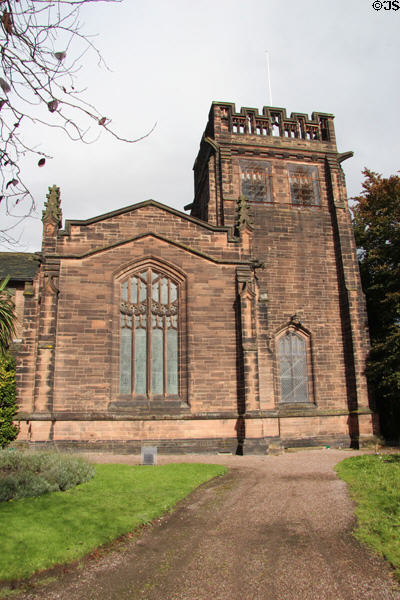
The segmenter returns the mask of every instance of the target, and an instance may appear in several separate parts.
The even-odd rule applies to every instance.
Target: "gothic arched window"
[[[121,292],[120,313],[121,325],[120,348],[120,393],[138,396],[144,396],[148,398],[178,396],[179,392],[178,367],[179,343],[178,319],[179,307],[179,284],[168,275],[149,265],[132,274],[121,282]]]
[[[303,336],[288,330],[278,341],[279,368],[280,376],[280,380],[281,402],[287,403],[302,402],[309,402],[308,368],[307,367],[307,346],[306,341]]]

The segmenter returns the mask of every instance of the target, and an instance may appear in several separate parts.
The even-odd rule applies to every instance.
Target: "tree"
[[[83,6],[96,2],[118,2],[121,0],[0,0],[0,95],[0,200],[5,206],[5,213],[18,218],[11,226],[0,230],[2,241],[13,242],[12,230],[24,218],[34,210],[34,200],[24,179],[21,167],[21,158],[27,154],[36,155],[38,167],[43,167],[50,157],[44,149],[26,139],[23,126],[27,122],[63,130],[70,139],[86,143],[95,141],[103,129],[122,142],[134,143],[148,136],[151,131],[136,139],[130,139],[119,136],[111,127],[111,120],[83,97],[84,90],[77,86],[77,75],[81,65],[81,60],[88,51],[94,52],[100,65],[105,63],[91,36],[83,34],[80,19],[80,11]],[[21,207],[16,208],[23,199],[23,212],[18,216]]]
[[[12,341],[13,336],[15,336],[15,322],[16,318],[14,306],[10,294],[6,288],[9,278],[8,276],[0,285],[0,357],[4,355],[8,349]]]
[[[367,308],[371,340],[371,349],[367,369],[368,380],[380,415],[382,434],[392,441],[400,439],[398,424],[400,420],[400,177],[396,175],[386,178],[365,168],[364,173],[365,177],[362,194],[354,199],[357,203],[353,209],[353,224],[359,256],[362,283],[366,296]]]

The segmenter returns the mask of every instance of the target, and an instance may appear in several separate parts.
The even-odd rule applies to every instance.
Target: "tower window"
[[[169,276],[150,267],[147,267],[132,275],[121,283],[120,322],[121,326],[120,345],[120,393],[151,398],[156,396],[160,397],[175,396],[179,395],[178,368],[178,359],[179,343],[178,339],[179,287]]]
[[[300,205],[306,206],[315,205],[320,205],[320,192],[318,174],[318,168],[314,166],[294,164],[289,164],[288,168],[290,187],[291,204]]]
[[[240,168],[241,186],[241,195],[242,195],[252,202],[272,202],[271,181],[270,163],[262,161],[241,160],[239,164]]]
[[[307,352],[305,339],[298,334],[288,331],[279,339],[278,344],[280,378],[281,402],[286,403],[309,402],[308,384],[307,363]]]

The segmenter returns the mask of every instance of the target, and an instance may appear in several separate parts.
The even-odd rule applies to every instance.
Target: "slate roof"
[[[10,274],[11,280],[18,281],[32,281],[39,267],[39,259],[37,255],[33,253],[11,252],[0,252],[0,281]]]

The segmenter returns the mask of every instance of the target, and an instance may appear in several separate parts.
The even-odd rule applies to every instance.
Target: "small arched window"
[[[179,396],[178,370],[179,336],[178,326],[179,318],[179,284],[168,275],[148,265],[121,282],[120,320],[121,325],[120,348],[120,393],[151,398],[156,397]]]
[[[309,394],[306,341],[303,337],[296,333],[288,331],[278,341],[279,368],[280,376],[281,403],[309,402]]]

